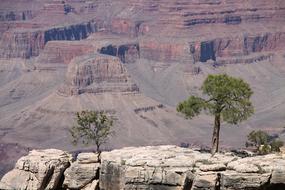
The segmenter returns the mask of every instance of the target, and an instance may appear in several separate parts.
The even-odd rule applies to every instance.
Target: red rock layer
[[[59,93],[67,95],[74,95],[84,93],[89,93],[120,92],[138,92],[138,87],[131,80],[119,58],[113,56],[98,54],[90,54],[73,59],[69,65],[66,77],[66,84],[59,89]]]
[[[90,20],[92,21],[77,24],[73,24],[65,26],[55,27],[44,29],[34,29],[30,30],[26,29],[18,30],[9,30],[4,33],[0,42],[0,57],[5,58],[11,58],[15,57],[30,58],[31,56],[35,56],[39,55],[40,50],[44,49],[44,45],[49,41],[56,40],[80,40],[88,37],[88,35],[92,33],[97,31],[96,21]]]
[[[234,1],[224,0],[143,0],[120,0],[116,1],[108,0],[99,0],[87,3],[80,1],[68,0],[66,4],[61,1],[52,1],[45,4],[42,9],[42,13],[33,19],[31,23],[44,23],[48,25],[47,29],[41,29],[44,33],[44,45],[47,41],[56,40],[78,40],[83,39],[91,33],[99,30],[105,33],[110,33],[120,36],[126,36],[137,39],[137,45],[130,48],[130,53],[127,53],[129,58],[136,54],[144,58],[166,62],[179,61],[190,61],[194,58],[195,61],[205,61],[219,57],[239,56],[257,52],[272,51],[283,49],[283,34],[285,30],[283,26],[285,21],[285,1],[275,0],[238,0]],[[38,55],[38,50],[33,46],[42,48],[42,42],[37,42],[38,46],[33,45],[37,39],[24,39],[24,36],[35,36],[33,29],[32,34],[21,34],[22,28],[28,27],[28,24],[23,27],[15,26],[13,31],[6,31],[12,33],[17,30],[14,34],[5,34],[0,45],[0,57],[27,57]],[[87,19],[93,18],[93,24],[88,25],[83,21]],[[65,27],[56,27],[53,25],[60,25],[66,22]],[[22,39],[20,45],[15,39]],[[31,28],[37,25],[30,24]],[[23,51],[28,46],[27,52]],[[8,28],[6,24],[4,31]],[[77,27],[74,27],[75,20]],[[89,30],[93,27],[97,29]]]
[[[49,41],[46,45],[44,49],[38,58],[38,62],[43,63],[62,63],[67,64],[75,57],[94,52],[94,48],[90,44],[79,41]]]

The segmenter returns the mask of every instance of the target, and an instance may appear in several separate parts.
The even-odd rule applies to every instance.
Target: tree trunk
[[[100,145],[98,144],[96,144],[97,152],[97,158],[99,163],[101,163],[101,152]]]
[[[220,125],[220,114],[216,114],[215,117],[215,121],[213,133],[212,140],[212,147],[211,151],[212,155],[213,155],[218,152],[219,148],[219,141]]]

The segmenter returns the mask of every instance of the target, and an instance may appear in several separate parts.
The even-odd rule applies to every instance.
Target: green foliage
[[[223,120],[231,124],[236,124],[246,119],[252,115],[254,111],[250,98],[253,93],[251,90],[249,85],[241,79],[234,78],[225,74],[220,75],[209,75],[202,85],[201,89],[203,93],[203,95],[208,98],[204,98],[192,96],[185,101],[181,102],[177,107],[177,111],[185,114],[186,117],[190,119],[200,114],[204,110],[208,112],[213,115],[219,114],[222,116]]]
[[[81,112],[77,112],[76,115],[76,123],[70,130],[71,136],[72,134],[73,139],[72,139],[74,144],[77,144],[78,142],[79,141],[86,145],[91,144],[89,143],[95,144],[98,152],[100,153],[100,146],[105,143],[106,143],[109,137],[109,136],[113,134],[112,128],[113,124],[113,120],[108,117],[104,112],[88,111],[83,111]]]
[[[187,118],[191,119],[196,116],[197,116],[203,111],[211,114],[215,116],[215,122],[212,143],[212,154],[218,151],[220,123],[221,119],[226,122],[232,124],[237,124],[251,116],[254,112],[253,106],[250,100],[250,98],[253,93],[249,85],[241,79],[232,77],[225,74],[219,75],[209,75],[203,84],[201,88],[203,95],[203,97],[190,96],[188,99],[178,104],[177,111],[183,113]]]
[[[280,148],[284,145],[284,142],[280,140],[276,140],[276,139],[272,141],[270,145],[271,145],[271,150],[274,152],[280,152]]]
[[[248,137],[248,141],[246,142],[246,146],[249,147],[255,147],[257,153],[258,152],[260,154],[267,154],[273,152],[280,152],[280,148],[283,146],[283,142],[277,139],[279,137],[277,136],[271,136],[267,133],[263,131],[259,130],[257,131],[253,131],[249,133]]]
[[[180,103],[179,104],[177,107],[177,111],[185,114],[186,117],[190,119],[194,117],[195,116],[199,115],[202,110],[205,109],[205,103],[204,99],[200,98],[201,97],[190,96],[187,100]]]
[[[271,150],[271,146],[267,144],[263,145],[261,145],[258,149],[258,153],[262,155],[268,154],[272,152]]]
[[[247,146],[253,146],[258,148],[259,147],[262,145],[268,144],[269,139],[269,135],[265,132],[260,130],[258,131],[253,131],[249,133],[248,138]]]

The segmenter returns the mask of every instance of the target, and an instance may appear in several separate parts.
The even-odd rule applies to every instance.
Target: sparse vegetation
[[[199,114],[203,111],[209,113],[215,117],[213,134],[212,139],[212,146],[211,153],[214,154],[218,152],[219,146],[219,136],[220,130],[221,120],[231,124],[237,124],[251,116],[254,112],[254,109],[250,100],[250,98],[253,93],[249,85],[241,79],[236,78],[229,76],[225,74],[219,75],[209,75],[202,85],[201,89],[205,98],[203,97],[190,96],[188,99],[180,103],[177,107],[177,111],[183,113],[187,118],[191,119]]]
[[[256,152],[259,154],[266,154],[274,152],[280,152],[280,148],[282,147],[284,143],[280,140],[279,141],[278,136],[274,135],[270,136],[269,134],[264,131],[258,130],[259,131],[254,131],[250,132],[248,136],[248,140],[246,143],[246,147],[254,147]]]
[[[98,160],[100,160],[101,149],[100,148],[102,144],[106,143],[110,135],[111,135],[115,132],[112,131],[113,122],[114,121],[103,112],[89,111],[83,111],[81,112],[77,112],[76,115],[76,123],[70,130],[70,132],[72,136],[72,140],[73,144],[77,144],[79,140],[80,141],[85,145],[89,145],[90,143],[95,144],[97,152],[98,152]]]

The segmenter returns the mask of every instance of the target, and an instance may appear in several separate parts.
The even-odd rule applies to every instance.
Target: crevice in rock
[[[215,186],[215,190],[221,190],[221,173],[217,173],[217,176]]]
[[[210,42],[202,42],[201,44],[201,48],[200,61],[203,62],[208,62],[206,61],[211,60],[216,61],[216,57],[214,47],[214,42],[212,41],[208,41]]]
[[[48,185],[51,180],[54,173],[54,169],[55,169],[53,165],[47,172],[47,173],[43,180],[40,188],[38,189],[44,190]]]
[[[57,183],[56,184],[56,189],[63,189],[63,185],[65,178],[64,174],[65,170],[71,166],[71,165],[68,161],[68,164],[66,168],[60,172],[60,177]]]

